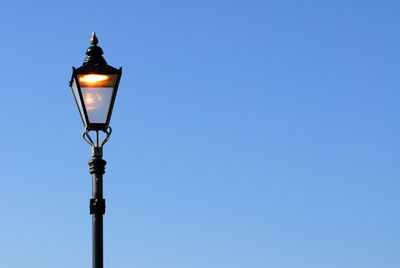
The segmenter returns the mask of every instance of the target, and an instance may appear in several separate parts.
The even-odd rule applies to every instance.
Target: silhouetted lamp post
[[[92,158],[89,162],[92,179],[92,197],[90,201],[90,214],[92,214],[93,240],[93,268],[103,268],[103,216],[105,213],[105,201],[103,198],[103,175],[105,172],[106,161],[102,160],[102,148],[109,138],[111,133],[111,128],[109,124],[117,91],[122,71],[122,68],[118,69],[108,65],[102,55],[103,53],[102,49],[98,46],[98,40],[94,32],[91,39],[91,45],[86,52],[87,56],[82,66],[76,69],[73,66],[73,72],[70,84],[71,89],[80,113],[84,128],[83,138],[88,142],[92,149]],[[99,131],[104,132],[106,135],[102,141],[99,141]],[[93,139],[90,135],[91,131],[96,135]]]

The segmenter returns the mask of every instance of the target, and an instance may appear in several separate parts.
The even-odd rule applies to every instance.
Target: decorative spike
[[[91,40],[90,41],[92,45],[96,46],[98,44],[98,40],[96,35],[94,31],[92,34]]]
[[[89,64],[94,65],[102,65],[107,64],[105,60],[102,56],[103,52],[101,48],[102,47],[97,46],[98,42],[97,36],[96,35],[94,31],[92,34],[91,41],[91,45],[86,52],[87,57],[86,58],[83,64],[84,66]]]

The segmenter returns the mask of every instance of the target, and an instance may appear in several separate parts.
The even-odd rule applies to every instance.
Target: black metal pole
[[[102,147],[93,147],[92,152],[92,158],[89,162],[90,170],[91,175],[92,173],[92,198],[90,201],[90,214],[92,214],[92,257],[93,268],[103,268],[103,216],[105,213],[105,199],[103,199],[103,175],[105,172],[105,168],[106,162],[102,158]]]

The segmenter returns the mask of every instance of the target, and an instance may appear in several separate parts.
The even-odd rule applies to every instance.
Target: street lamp
[[[89,162],[90,172],[92,175],[92,197],[90,201],[90,214],[92,214],[93,258],[93,268],[103,268],[103,216],[105,213],[105,201],[103,198],[103,175],[105,172],[106,161],[102,159],[103,152],[102,148],[109,138],[112,130],[109,124],[118,87],[123,68],[117,69],[107,64],[102,55],[103,53],[102,49],[98,46],[98,40],[94,32],[91,39],[91,45],[86,52],[87,56],[82,66],[76,69],[73,66],[73,72],[70,84],[71,89],[79,111],[84,127],[83,139],[88,142],[92,149],[92,158]],[[99,141],[99,131],[105,132],[106,136],[102,141]],[[90,137],[90,131],[95,132],[95,138]]]

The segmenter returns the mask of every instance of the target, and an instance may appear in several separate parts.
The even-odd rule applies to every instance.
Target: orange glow
[[[104,81],[110,78],[108,77],[110,76],[105,75],[91,74],[87,74],[89,75],[84,75],[79,77],[79,79],[81,82],[90,83],[95,83]]]
[[[86,93],[84,99],[85,97],[85,105],[87,110],[92,110],[97,108],[102,105],[102,100],[101,95],[94,91],[95,92],[90,92]]]

